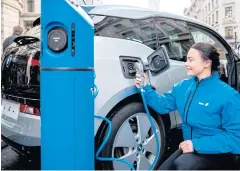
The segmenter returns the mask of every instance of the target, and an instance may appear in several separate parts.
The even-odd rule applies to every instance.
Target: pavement
[[[38,156],[32,156],[32,158],[28,158],[24,156],[20,155],[14,151],[11,147],[2,142],[1,145],[1,166],[1,170],[41,170],[41,166],[40,157]],[[177,130],[171,130],[170,135],[168,141],[169,146],[168,149],[165,154],[165,159],[177,149],[178,145],[181,140],[181,134],[178,132],[182,130],[175,129]],[[178,140],[178,141],[175,140],[179,139]]]
[[[20,155],[15,152],[11,147],[7,146],[3,146],[2,148],[1,146],[1,170],[40,170],[41,166],[40,161],[40,159],[34,156],[32,157],[34,158],[28,158]]]

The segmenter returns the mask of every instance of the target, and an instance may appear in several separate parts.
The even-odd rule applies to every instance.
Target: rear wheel
[[[112,132],[108,142],[102,152],[102,157],[111,157],[124,159],[128,161],[138,170],[147,170],[153,162],[156,157],[159,159],[153,169],[157,169],[163,157],[164,151],[166,144],[166,139],[164,125],[162,120],[160,116],[152,115],[153,122],[156,128],[160,144],[160,152],[158,156],[156,156],[156,142],[156,138],[151,128],[151,126],[144,108],[143,103],[136,102],[127,105],[123,107],[115,113],[111,119],[112,125]],[[130,168],[127,164],[120,162],[105,162],[101,165],[103,169],[125,170],[129,170]]]

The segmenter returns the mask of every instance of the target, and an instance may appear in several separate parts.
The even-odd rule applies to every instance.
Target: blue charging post
[[[94,101],[91,90],[94,86],[94,51],[93,47],[94,41],[94,27],[91,19],[74,0],[41,0],[41,95],[41,170],[94,170]]]

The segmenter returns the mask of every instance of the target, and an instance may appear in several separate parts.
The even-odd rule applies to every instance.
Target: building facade
[[[238,43],[239,45],[240,41],[240,0],[191,0],[191,4],[189,8],[184,10],[184,14],[187,16],[200,20],[210,25],[211,26],[223,36],[229,43],[235,49]]]
[[[41,0],[23,0],[24,2],[23,6],[23,10],[20,16],[20,26],[21,24],[24,28],[26,30],[30,29],[32,26],[32,22],[37,18],[40,16],[40,4]]]
[[[24,2],[23,1],[25,0],[2,0],[1,3],[1,37],[2,43],[4,39],[9,36],[12,35],[13,31],[13,27],[17,25],[21,25],[20,18],[23,11]]]

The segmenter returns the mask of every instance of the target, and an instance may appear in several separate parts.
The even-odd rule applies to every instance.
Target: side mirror
[[[163,44],[162,46],[151,54],[148,58],[149,68],[153,75],[156,75],[164,71],[169,68],[169,57],[165,46]]]

